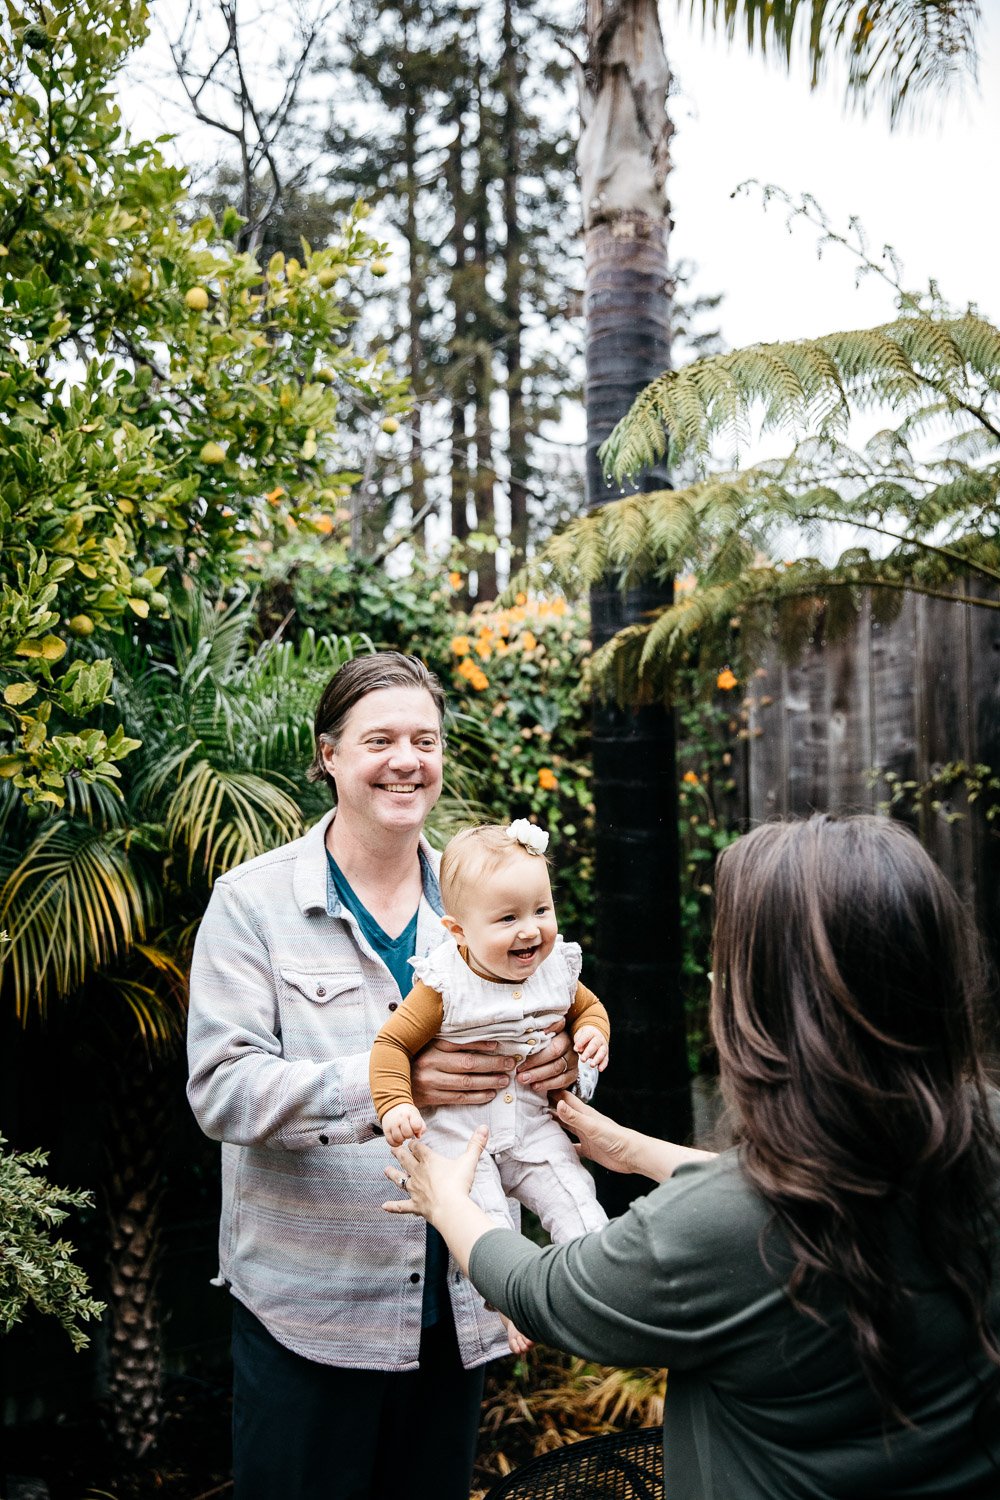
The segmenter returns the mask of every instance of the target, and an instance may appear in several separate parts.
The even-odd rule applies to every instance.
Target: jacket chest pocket
[[[283,1052],[286,1057],[307,1057],[317,1061],[361,1051],[370,1047],[372,1038],[366,1016],[365,993],[360,969],[335,969],[329,966],[310,968],[280,966]]]

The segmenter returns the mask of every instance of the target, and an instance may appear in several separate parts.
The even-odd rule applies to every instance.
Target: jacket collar
[[[293,892],[296,903],[305,915],[320,912],[335,916],[341,914],[341,907],[329,871],[326,847],[326,833],[336,814],[335,807],[309,829],[300,841],[293,874]],[[436,871],[437,855],[425,838],[421,836],[419,850],[424,898],[438,917],[443,914],[443,905]]]

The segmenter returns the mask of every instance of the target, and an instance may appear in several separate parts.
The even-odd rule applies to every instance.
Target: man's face
[[[339,826],[346,821],[362,838],[366,832],[419,830],[442,790],[442,738],[439,716],[431,695],[423,688],[394,687],[375,690],[360,700],[350,711],[336,749],[323,746],[323,763],[336,782]]]

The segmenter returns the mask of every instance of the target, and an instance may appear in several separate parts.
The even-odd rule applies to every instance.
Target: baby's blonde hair
[[[524,845],[508,837],[504,826],[484,824],[463,829],[449,841],[442,855],[439,876],[442,899],[446,913],[453,914],[462,908],[463,902],[474,879],[483,876],[490,876],[512,857],[540,858],[547,867],[549,862],[544,854],[540,855],[526,849]]]

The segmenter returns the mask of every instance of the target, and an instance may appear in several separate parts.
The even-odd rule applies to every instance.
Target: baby
[[[411,960],[417,983],[373,1043],[370,1068],[372,1098],[388,1143],[398,1147],[405,1139],[424,1136],[445,1154],[459,1155],[476,1125],[487,1124],[490,1138],[477,1169],[472,1196],[501,1227],[514,1228],[506,1195],[534,1211],[554,1242],[561,1242],[602,1227],[608,1220],[597,1202],[593,1182],[563,1130],[550,1115],[547,1097],[520,1083],[515,1075],[490,1104],[429,1109],[422,1115],[412,1102],[411,1059],[435,1037],[457,1043],[496,1039],[501,1053],[525,1058],[549,1044],[553,1024],[564,1016],[580,1059],[602,1071],[608,1062],[609,1019],[601,1001],[580,983],[581,950],[559,938],[545,855],[549,835],[523,818],[506,827],[487,825],[465,830],[448,843],[441,861],[440,884],[446,915],[441,919],[451,936],[424,957]],[[528,1341],[510,1326],[507,1335],[515,1353],[528,1347]]]

